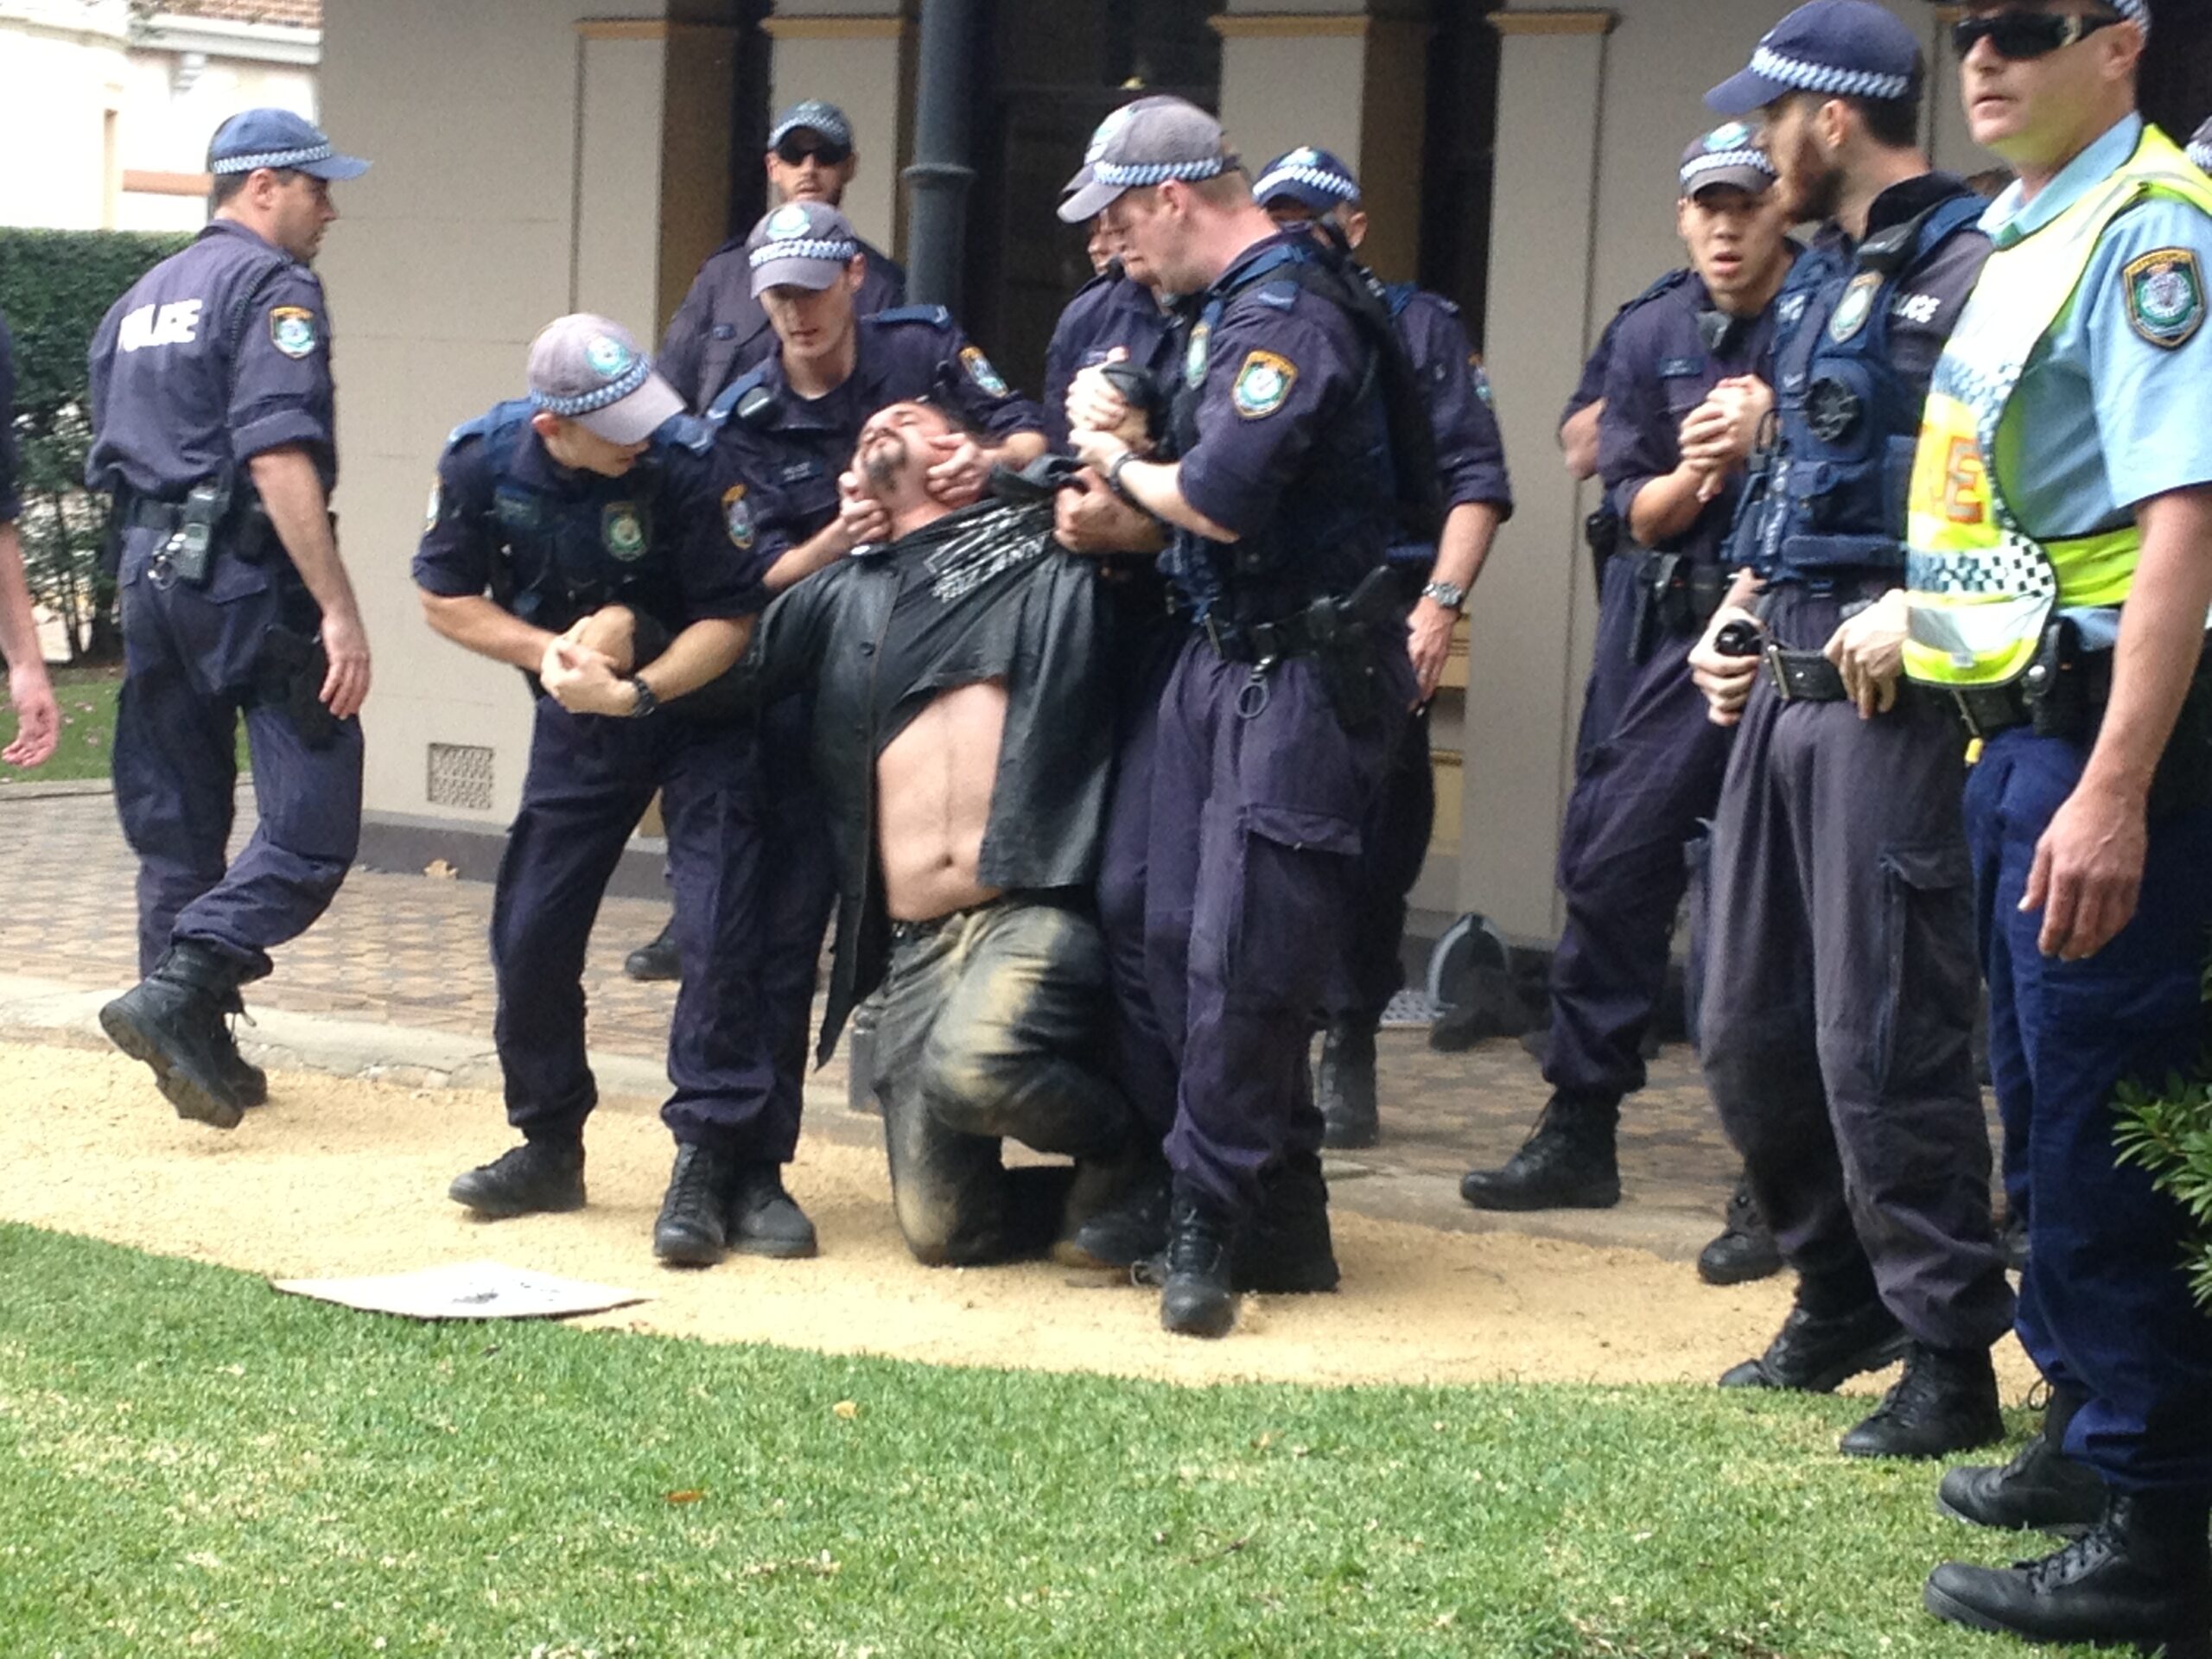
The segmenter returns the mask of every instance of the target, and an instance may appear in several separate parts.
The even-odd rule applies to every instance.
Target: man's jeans
[[[1107,960],[1097,927],[1084,914],[1026,895],[1014,894],[924,924],[895,924],[877,1041],[874,1087],[882,1103],[895,1212],[910,1251],[925,1265],[971,1265],[1039,1249],[1057,1234],[1065,1173],[1008,1173],[1001,1162],[1001,1140],[1009,1136],[1039,1152],[1085,1160],[1121,1154],[1133,1127],[1128,1104],[1103,1072],[1109,1002]]]

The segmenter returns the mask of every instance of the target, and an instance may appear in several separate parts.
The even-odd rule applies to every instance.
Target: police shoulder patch
[[[1255,349],[1248,354],[1236,377],[1232,391],[1232,402],[1240,417],[1254,421],[1271,415],[1284,405],[1299,374],[1296,365],[1287,358],[1272,352]]]
[[[2207,305],[2202,267],[2194,250],[2171,246],[2148,252],[2129,262],[2123,269],[2122,278],[2128,321],[2133,330],[2145,341],[2162,349],[2177,350],[2195,337],[2204,323]]]
[[[1186,384],[1194,389],[1203,382],[1210,359],[1211,322],[1202,319],[1193,327],[1187,347],[1184,367]]]
[[[280,353],[295,359],[304,359],[315,352],[319,340],[315,313],[305,308],[290,305],[272,307],[268,319],[271,343]]]
[[[728,537],[733,546],[741,551],[750,551],[756,538],[756,528],[751,506],[748,501],[747,486],[741,483],[731,486],[721,497],[722,513]]]
[[[1880,272],[1866,271],[1854,277],[1837,303],[1827,327],[1830,339],[1837,344],[1847,343],[1863,331],[1872,314],[1875,297],[1885,279]]]
[[[602,542],[608,554],[617,560],[626,563],[642,557],[646,550],[647,534],[639,507],[631,501],[611,503],[604,510],[602,518]]]
[[[424,529],[425,534],[435,530],[440,519],[442,504],[442,480],[434,473],[426,504]]]
[[[1009,395],[1010,388],[980,347],[971,345],[961,349],[959,359],[971,380],[988,395],[994,397],[1004,397]]]

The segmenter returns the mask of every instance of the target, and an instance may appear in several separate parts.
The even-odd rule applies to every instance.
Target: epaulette
[[[1294,308],[1300,286],[1297,282],[1288,279],[1280,279],[1262,283],[1251,291],[1257,302],[1279,310],[1288,311]]]
[[[1440,307],[1446,315],[1455,317],[1460,315],[1460,308],[1446,296],[1421,289],[1416,283],[1402,282],[1386,285],[1383,296],[1393,318],[1400,318],[1416,299],[1425,296]]]
[[[942,331],[949,330],[954,326],[952,314],[942,305],[917,304],[894,308],[874,314],[874,317],[862,320],[885,325],[926,323]]]
[[[671,417],[655,435],[658,440],[696,454],[703,454],[712,448],[715,432],[715,427],[704,418],[683,413]]]
[[[1683,267],[1669,272],[1658,278],[1637,296],[1621,306],[1616,315],[1617,320],[1682,287],[1693,278],[1694,273],[1690,268]]]
[[[483,414],[453,429],[446,441],[448,448],[468,438],[485,436],[498,429],[525,422],[535,410],[535,404],[528,397],[502,401]]]
[[[756,366],[733,382],[711,402],[702,419],[711,431],[727,423],[743,398],[749,393],[763,385],[766,377],[766,364]]]

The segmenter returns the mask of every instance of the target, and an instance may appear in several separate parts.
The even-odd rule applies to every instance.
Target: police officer
[[[1043,453],[1042,417],[1034,405],[1014,393],[942,307],[916,306],[860,315],[868,270],[864,248],[841,213],[822,201],[791,202],[765,216],[746,240],[750,283],[773,328],[778,349],[729,385],[709,411],[716,433],[713,464],[731,535],[753,556],[798,575],[829,564],[861,542],[888,538],[880,512],[844,512],[839,485],[868,417],[893,403],[925,399],[950,410],[965,434],[944,443],[929,474],[946,499],[971,500],[995,464],[1018,468]],[[807,1031],[820,949],[836,890],[827,827],[810,766],[810,731],[802,701],[793,696],[762,715],[762,861],[774,878],[758,938],[766,1027],[775,1059],[779,1112],[797,1131],[801,1103]],[[826,1057],[849,1010],[832,1004],[822,1035]]]
[[[1960,181],[1933,172],[1915,143],[1923,62],[1911,30],[1872,0],[1812,0],[1768,32],[1748,68],[1707,96],[1720,115],[1762,114],[1763,140],[1793,218],[1827,219],[1779,302],[1800,313],[1776,337],[1774,391],[1780,436],[1742,516],[1754,576],[1737,582],[1739,602],[1764,586],[1763,621],[1735,602],[1721,607],[1691,659],[1716,721],[1739,723],[1715,822],[1700,1045],[1707,1083],[1784,1259],[1799,1274],[1796,1306],[1764,1355],[1731,1370],[1723,1385],[1823,1389],[1904,1355],[1904,1378],[1841,1444],[1853,1456],[1933,1456],[1991,1441],[2003,1432],[1988,1350],[2010,1322],[2012,1298],[1991,1219],[1991,1154],[1970,1048],[1978,1001],[1965,844],[1959,814],[1963,748],[1947,711],[1922,698],[1891,702],[1866,680],[1865,658],[1878,648],[1865,607],[1903,582],[1903,483],[1933,361],[1987,251],[1974,226],[1983,205]],[[1764,629],[1764,658],[1719,649],[1736,625]],[[1744,445],[1761,411],[1752,398],[1732,441]]]
[[[706,259],[665,332],[658,361],[660,371],[696,410],[704,410],[731,381],[773,353],[778,345],[767,316],[753,292],[746,239],[735,238]],[[765,163],[772,207],[789,203],[817,203],[837,209],[859,166],[852,127],[842,110],[820,99],[798,102],[779,116],[770,131]],[[866,274],[856,303],[861,315],[899,307],[905,293],[905,270],[888,256],[862,242]]]
[[[1725,543],[1742,487],[1742,469],[1706,437],[1770,370],[1777,299],[1794,259],[1771,164],[1745,124],[1732,121],[1691,143],[1678,166],[1677,226],[1693,261],[1680,279],[1658,283],[1615,320],[1601,401],[1600,466],[1610,504],[1632,545],[1605,565],[1597,641],[1557,868],[1567,920],[1553,961],[1546,1077],[1554,1091],[1535,1132],[1501,1169],[1470,1171],[1460,1192],[1478,1209],[1610,1208],[1620,1197],[1615,1138],[1621,1100],[1645,1082],[1642,1046],[1666,982],[1669,939],[1689,880],[1685,856],[1719,800],[1730,733],[1709,721],[1684,656],[1731,583]],[[1738,1203],[1731,1229],[1700,1258],[1705,1276],[1724,1284],[1765,1276],[1780,1267],[1751,1206]]]
[[[755,930],[770,873],[746,834],[760,796],[757,748],[749,733],[692,718],[681,701],[734,663],[767,592],[766,571],[711,490],[704,424],[678,421],[682,403],[619,324],[582,314],[549,324],[531,348],[528,397],[505,403],[455,429],[440,461],[427,525],[413,565],[427,620],[445,638],[530,674],[537,703],[523,799],[497,874],[491,943],[499,997],[495,1027],[510,1121],[524,1142],[453,1181],[451,1198],[486,1217],[575,1210],[585,1203],[583,1127],[597,1097],[586,1056],[582,962],[601,900],[626,841],[657,789],[663,797],[684,975],[669,1036],[672,1094],[662,1110],[678,1149],[652,1239],[656,1256],[674,1265],[712,1265],[728,1247],[774,1256],[812,1255],[815,1234],[779,1179],[798,1127],[776,1112],[772,1059],[763,1030]]]
[[[1346,1005],[1325,1030],[1315,1087],[1329,1147],[1369,1147],[1378,1137],[1375,1043],[1384,1008],[1403,984],[1402,950],[1408,896],[1427,855],[1435,810],[1427,710],[1442,677],[1455,627],[1501,524],[1512,514],[1512,497],[1487,378],[1451,301],[1402,282],[1382,289],[1420,384],[1430,424],[1446,518],[1436,542],[1394,544],[1385,556],[1404,582],[1408,646],[1420,703],[1365,833],[1360,894],[1351,929]],[[1363,245],[1369,224],[1357,178],[1338,156],[1313,146],[1300,146],[1265,164],[1254,184],[1254,197],[1280,226],[1319,226],[1351,251]]]
[[[1173,296],[1160,292],[1146,276],[1130,270],[1128,252],[1117,246],[1113,233],[1095,219],[1089,234],[1096,272],[1065,307],[1055,326],[1046,353],[1043,410],[1048,442],[1054,451],[1065,451],[1069,436],[1065,404],[1070,385],[1081,370],[1112,360],[1126,360],[1157,380],[1168,371],[1173,330]]]
[[[1983,220],[1996,246],[1936,367],[1911,485],[1910,591],[1897,602],[1904,671],[1951,696],[1985,747],[1966,791],[1991,1000],[1991,1067],[2008,1136],[2028,1154],[2007,1194],[2030,1232],[2017,1330],[2052,1390],[2043,1432],[2009,1467],[1954,1470],[1942,1484],[1945,1508],[1992,1527],[2089,1529],[2049,1560],[2005,1568],[1948,1564],[1929,1580],[1925,1603],[1939,1618],[2039,1643],[2131,1642],[2173,1655],[2212,1653],[2212,1318],[2192,1300],[2183,1260],[2193,1230],[2184,1209],[2114,1157],[2116,1093],[2130,1083],[2157,1094],[2202,1061],[2205,943],[2212,921],[2212,674],[2204,622],[2212,601],[2212,346],[2205,273],[2212,265],[2212,183],[2135,110],[2136,73],[2152,19],[2141,0],[2025,10],[1981,3],[1955,25],[1969,130],[2020,175]]]
[[[1059,209],[1071,223],[1100,213],[1166,289],[1192,295],[1194,309],[1165,452],[1149,459],[1127,406],[1095,368],[1077,378],[1071,404],[1076,450],[1114,492],[1173,528],[1166,569],[1196,626],[1177,661],[1160,709],[1147,854],[1147,935],[1155,1004],[1180,1066],[1178,1109],[1166,1150],[1175,1179],[1160,1319],[1169,1331],[1219,1337],[1235,1322],[1231,1254],[1274,1166],[1318,1148],[1321,1125],[1307,1093],[1306,1048],[1345,944],[1363,830],[1415,690],[1380,569],[1401,495],[1433,492],[1424,412],[1385,310],[1349,270],[1303,231],[1282,232],[1265,215],[1212,118],[1178,98],[1147,98],[1112,114],[1092,140],[1093,181]]]
[[[328,184],[359,175],[369,163],[335,153],[325,135],[290,111],[256,108],[226,120],[210,143],[213,221],[189,247],[155,267],[110,309],[91,346],[90,487],[113,493],[122,537],[118,581],[125,658],[113,764],[118,814],[138,860],[140,983],[102,1009],[102,1027],[123,1051],[147,1063],[180,1116],[227,1128],[266,1096],[266,1078],[238,1056],[222,1015],[239,1011],[238,987],[270,972],[269,950],[301,934],[324,912],[346,874],[359,843],[362,740],[356,715],[370,687],[369,650],[327,505],[337,476],[329,315],[311,263],[335,213]],[[226,867],[235,781],[235,734],[243,709],[260,815],[255,835]]]
[[[0,317],[0,656],[9,666],[9,702],[16,716],[16,735],[0,754],[0,761],[26,768],[40,765],[52,754],[58,739],[59,716],[38,637],[31,599],[25,579],[16,521],[20,514],[13,423],[13,345],[3,317]]]

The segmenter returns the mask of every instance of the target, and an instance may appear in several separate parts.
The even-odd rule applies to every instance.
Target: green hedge
[[[148,269],[190,242],[190,235],[105,232],[64,232],[0,228],[0,309],[13,335],[16,432],[24,511],[21,524],[27,567],[35,596],[68,622],[73,660],[107,658],[118,652],[112,585],[98,572],[99,551],[106,532],[106,504],[82,490],[85,454],[90,439],[86,353],[105,311]]]
[[[2196,1300],[2212,1313],[2212,1086],[2201,1072],[2196,1081],[2172,1078],[2164,1090],[2155,1092],[2124,1085],[2117,1099],[2120,1120],[2116,1139],[2122,1161],[2135,1164],[2152,1173],[2157,1187],[2180,1204],[2190,1217],[2193,1232],[2185,1249],[2185,1265]]]

